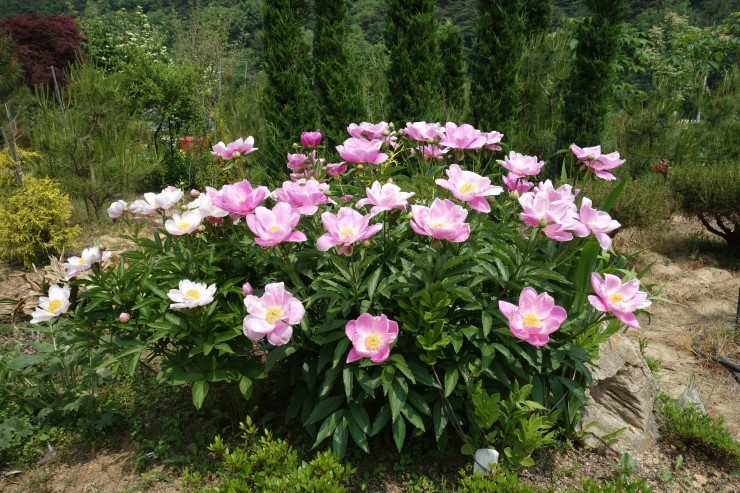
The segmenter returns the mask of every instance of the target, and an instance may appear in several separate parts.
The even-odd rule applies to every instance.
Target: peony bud
[[[195,229],[199,232],[204,232],[206,230],[205,226],[201,224]]]
[[[197,198],[200,194],[200,192],[199,191],[195,189],[191,189],[189,193],[192,198]]]
[[[254,291],[253,292],[253,288],[249,282],[246,282],[242,287],[242,291],[244,295],[245,296],[252,295]]]
[[[131,317],[129,313],[125,312],[122,312],[118,317],[118,321],[122,323],[125,323],[129,321]]]

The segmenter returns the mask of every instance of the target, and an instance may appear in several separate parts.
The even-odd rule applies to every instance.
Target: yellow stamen
[[[349,227],[345,228],[340,231],[340,239],[345,240],[349,239],[354,240],[356,236],[356,234],[353,228]]]
[[[609,295],[609,299],[611,303],[618,303],[624,300],[624,298],[621,294],[617,293],[616,293]]]
[[[272,307],[268,309],[266,314],[265,319],[268,323],[272,324],[283,316],[282,311],[280,308],[276,307]]]
[[[527,327],[539,327],[541,324],[541,319],[536,315],[531,313],[527,313],[523,318],[524,325]]]
[[[274,232],[278,232],[280,230],[280,226],[275,224],[276,225],[271,225],[268,229],[268,231],[274,233]]]
[[[372,333],[366,337],[365,341],[365,345],[368,350],[374,351],[378,349],[381,343],[381,339],[379,335],[375,333]]]
[[[466,194],[475,191],[476,189],[475,185],[474,185],[470,183],[464,183],[463,185],[459,187],[459,191],[464,194]]]
[[[190,223],[186,222],[179,222],[181,223],[177,224],[177,229],[183,231],[183,230],[187,230],[190,226]]]
[[[200,299],[200,292],[195,289],[191,289],[186,291],[185,295],[190,298],[193,299]]]
[[[63,303],[60,299],[54,299],[49,302],[47,311],[54,313],[62,307]]]
[[[446,228],[447,226],[447,224],[443,222],[437,222],[430,224],[431,229],[432,228]]]
[[[85,260],[83,258],[79,258],[77,261],[77,265],[81,265],[79,266],[85,265]]]

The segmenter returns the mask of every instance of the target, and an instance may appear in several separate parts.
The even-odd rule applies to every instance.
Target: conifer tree
[[[561,147],[575,143],[582,147],[600,144],[606,117],[614,98],[614,63],[621,45],[621,24],[626,12],[625,0],[584,0],[584,4],[591,9],[592,14],[581,23],[576,32],[578,42],[575,61],[565,85],[567,89],[564,96],[562,116]]]
[[[521,12],[522,0],[478,0],[478,20],[476,28],[476,36],[473,46],[471,69],[470,110],[470,123],[485,131],[497,130],[506,134],[511,132],[517,112],[520,89],[517,79],[517,73],[520,65],[524,41],[524,24]]]
[[[523,12],[526,32],[530,35],[548,30],[550,26],[552,17],[552,4],[551,0],[528,0],[523,3]]]
[[[315,11],[316,21],[313,44],[314,60],[314,79],[317,93],[320,127],[328,142],[329,147],[333,149],[334,145],[341,144],[346,137],[346,127],[351,122],[358,123],[365,120],[367,114],[364,95],[359,71],[352,57],[348,41],[349,29],[346,18],[347,10],[344,0],[315,0]]]
[[[437,48],[437,21],[435,9],[436,0],[389,0],[388,17],[385,35],[385,44],[390,53],[390,61],[387,75],[389,91],[389,118],[403,125],[408,121],[416,121],[424,119],[433,120],[439,118],[438,103],[441,98],[439,78],[441,71],[441,64]]]
[[[448,117],[452,113],[464,114],[466,101],[465,94],[466,64],[464,60],[462,29],[448,21],[440,26],[438,37],[438,43],[441,62],[443,68],[441,74],[441,88],[446,102]]]
[[[260,149],[260,153],[272,177],[281,181],[286,169],[285,155],[291,151],[291,144],[299,139],[301,132],[316,128],[316,113],[313,93],[310,83],[310,50],[302,35],[302,23],[306,16],[304,0],[266,0],[263,19],[264,69],[266,80],[261,97],[261,108],[265,126],[265,143]]]

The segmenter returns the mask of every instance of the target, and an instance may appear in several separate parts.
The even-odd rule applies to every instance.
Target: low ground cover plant
[[[573,430],[591,378],[587,365],[597,356],[599,344],[623,327],[640,328],[635,313],[651,304],[637,276],[611,248],[610,234],[620,226],[606,211],[617,200],[618,188],[597,205],[572,184],[536,180],[545,162],[513,151],[502,156],[500,132],[484,132],[465,124],[409,123],[400,131],[385,122],[349,125],[350,138],[336,148],[343,161],[330,163],[319,131],[301,135],[301,152],[286,155],[291,178],[274,191],[245,180],[215,188],[187,191],[172,186],[129,203],[116,200],[108,210],[109,216],[130,221],[159,220],[162,226],[151,235],[133,235],[138,248],[115,255],[92,246],[65,263],[67,282],[50,286],[47,296],[40,298],[31,322],[50,326],[65,344],[87,352],[89,366],[116,374],[148,367],[162,383],[191,386],[194,406],[227,408],[242,417],[258,383],[286,400],[280,413],[301,423],[316,447],[327,442],[340,457],[352,446],[370,453],[372,437],[383,437],[402,449],[408,436],[432,435],[441,450],[449,446],[451,433],[467,454],[484,445],[496,446],[511,465],[530,465],[532,451]],[[612,171],[624,162],[617,153],[602,153],[600,147],[572,147],[573,156],[587,171],[586,179],[614,179]],[[212,154],[229,165],[235,160],[259,159],[253,138],[214,145]]]

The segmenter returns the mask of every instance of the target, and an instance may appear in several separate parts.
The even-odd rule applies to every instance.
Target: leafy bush
[[[195,491],[215,493],[242,492],[316,492],[339,493],[346,491],[345,485],[355,471],[352,467],[341,463],[335,455],[328,451],[319,453],[311,462],[300,462],[296,451],[286,440],[273,438],[272,434],[266,429],[262,434],[249,416],[240,426],[243,442],[232,450],[222,441],[221,436],[216,436],[209,450],[219,455],[223,461],[218,487],[201,487],[197,475],[186,475],[184,481],[186,486],[197,487],[188,491]]]
[[[740,468],[740,444],[724,426],[724,420],[720,417],[713,417],[700,412],[693,406],[679,407],[674,401],[664,394],[660,394],[658,400],[661,413],[661,424],[663,439],[677,446],[683,450],[688,450],[715,463],[720,467],[727,467],[733,469]]]
[[[490,477],[484,477],[479,474],[464,475],[458,486],[457,493],[536,493],[544,490],[521,483],[515,473],[500,469]],[[548,488],[545,493],[559,492],[564,493],[650,493],[652,489],[644,478],[637,478],[619,477],[606,482],[590,480],[583,480],[580,488],[574,488],[560,489]]]
[[[401,451],[408,435],[434,435],[440,449],[447,447],[451,431],[464,441],[466,453],[494,439],[512,464],[526,464],[533,449],[552,440],[555,425],[566,435],[573,429],[592,377],[586,365],[597,355],[599,344],[619,329],[627,314],[596,311],[589,300],[593,272],[635,275],[626,269],[626,259],[603,250],[584,223],[542,216],[531,229],[521,226],[521,207],[536,194],[485,199],[461,196],[475,212],[470,214],[452,201],[438,199],[440,183],[460,198],[459,190],[484,189],[488,195],[500,192],[475,173],[467,175],[450,162],[424,161],[415,141],[368,123],[358,128],[399,142],[395,149],[382,141],[350,140],[356,146],[374,146],[344,176],[331,182],[286,182],[271,194],[278,202],[272,210],[259,207],[271,191],[242,182],[209,191],[178,210],[184,192],[172,187],[128,205],[119,202],[110,208],[111,215],[162,216],[166,231],[133,238],[139,250],[122,253],[122,261],[111,267],[94,251],[83,252],[82,268],[70,263],[71,291],[51,307],[40,307],[35,316],[73,332],[76,346],[86,348],[114,372],[133,372],[140,362],[156,371],[158,382],[191,386],[195,407],[230,407],[241,416],[256,382],[266,379],[265,391],[287,396],[285,416],[300,421],[317,446],[328,439],[341,457],[352,444],[368,453],[372,436],[392,440]],[[320,148],[290,160],[293,172],[328,180]],[[577,216],[576,197],[568,185],[555,190],[547,181],[537,191]],[[481,172],[490,152],[457,149],[455,160]],[[228,160],[238,151],[241,159],[254,150],[249,138],[219,150]],[[650,305],[635,281],[633,295],[644,301],[627,311]],[[368,216],[340,203],[376,207]],[[394,203],[381,208],[381,182]],[[410,216],[402,212],[411,193],[416,193]],[[574,237],[560,228],[575,228],[583,238]],[[354,160],[350,145],[339,151]],[[450,181],[435,180],[446,169]],[[616,197],[610,196],[604,202],[605,209]],[[536,298],[538,308],[525,308]]]
[[[8,196],[0,197],[0,258],[7,261],[22,263],[27,267],[53,254],[57,254],[72,243],[80,228],[69,224],[72,212],[72,206],[68,196],[60,190],[58,182],[45,178],[39,179],[26,175],[23,187],[16,190]]]
[[[707,166],[693,165],[688,165],[677,167],[672,172],[670,182],[670,189],[674,196],[679,209],[686,214],[697,216],[707,230],[723,238],[731,248],[740,252],[740,161],[730,161]]]

